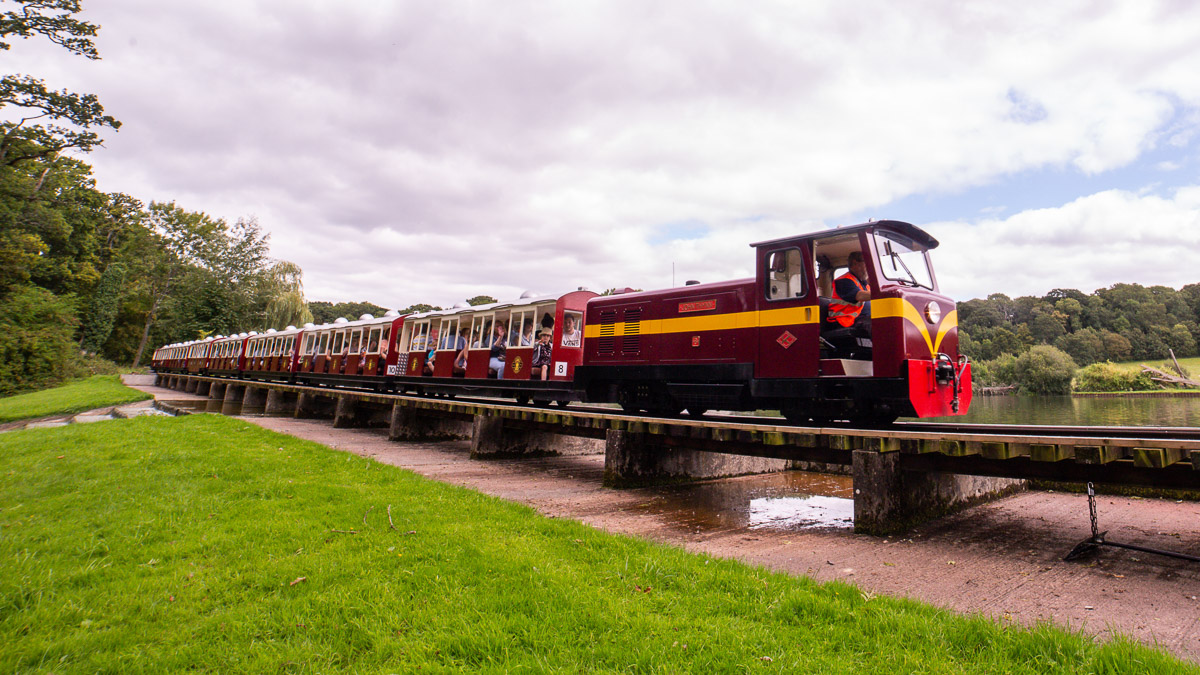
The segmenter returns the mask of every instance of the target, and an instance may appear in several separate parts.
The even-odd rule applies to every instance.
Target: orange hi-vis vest
[[[837,323],[844,327],[851,327],[864,307],[863,303],[846,303],[839,297],[835,297],[828,307],[828,321]],[[851,272],[847,272],[835,280],[851,279],[859,291],[870,291],[869,285],[865,287]]]

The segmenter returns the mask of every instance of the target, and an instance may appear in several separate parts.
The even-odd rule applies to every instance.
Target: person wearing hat
[[[538,374],[538,379],[543,380],[548,380],[548,370],[551,363],[551,350],[552,352],[551,339],[552,335],[551,331],[543,329],[539,334],[538,341],[534,346],[533,355],[531,365],[534,373]]]

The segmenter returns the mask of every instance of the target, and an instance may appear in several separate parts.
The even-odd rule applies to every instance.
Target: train
[[[838,421],[867,425],[889,424],[900,417],[926,418],[965,415],[971,403],[971,363],[959,352],[956,304],[939,290],[930,256],[938,241],[919,227],[902,221],[882,220],[754,243],[755,276],[749,278],[648,291],[620,290],[603,295],[584,289],[555,294],[526,293],[514,301],[405,314],[393,311],[325,324],[212,337],[160,347],[151,358],[153,371],[434,396],[474,395],[512,399],[515,403],[565,406],[575,402],[619,404],[623,410],[657,416],[702,416],[711,410],[744,411],[778,410],[791,424],[820,424]],[[834,293],[834,284],[860,256],[866,273],[863,286],[870,294],[856,309]],[[857,313],[846,322],[846,307]]]

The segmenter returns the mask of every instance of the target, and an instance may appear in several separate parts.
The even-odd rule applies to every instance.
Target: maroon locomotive
[[[259,335],[242,335],[166,346],[155,352],[153,368],[167,372],[189,372],[427,394],[479,393],[528,401],[616,402],[626,409],[670,416],[684,410],[695,416],[710,410],[780,410],[789,421],[803,423],[843,419],[863,423],[886,423],[901,416],[930,417],[966,414],[971,399],[970,364],[958,352],[956,304],[939,292],[928,254],[939,242],[918,227],[898,221],[879,221],[753,244],[757,269],[754,278],[600,297],[586,290],[547,296],[527,294],[518,301],[401,316],[397,313]],[[534,368],[535,343],[544,331],[551,356],[544,369]],[[858,299],[834,290],[851,282]]]
[[[958,354],[955,302],[939,293],[927,253],[939,243],[916,226],[896,221],[881,221],[753,244],[756,257],[755,278],[598,298],[587,304],[585,365],[576,370],[576,385],[591,400],[617,401],[627,410],[640,409],[656,414],[672,414],[684,409],[696,416],[710,409],[737,410],[778,409],[792,422],[849,419],[862,422],[889,422],[900,416],[931,417],[966,413],[971,394],[969,363]],[[856,252],[865,264],[870,301],[862,315],[848,326],[830,319],[830,308],[845,302],[835,297],[832,283]]]

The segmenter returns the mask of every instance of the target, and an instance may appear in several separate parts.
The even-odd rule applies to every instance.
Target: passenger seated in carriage
[[[541,330],[538,341],[535,345],[531,362],[532,367],[537,379],[544,380],[548,380],[548,369],[551,363],[552,357],[552,347],[551,342],[552,332],[548,330]]]
[[[505,367],[506,339],[506,328],[504,322],[498,321],[495,324],[495,332],[489,344],[490,349],[489,362],[489,376],[494,376],[498,379],[502,379]]]

